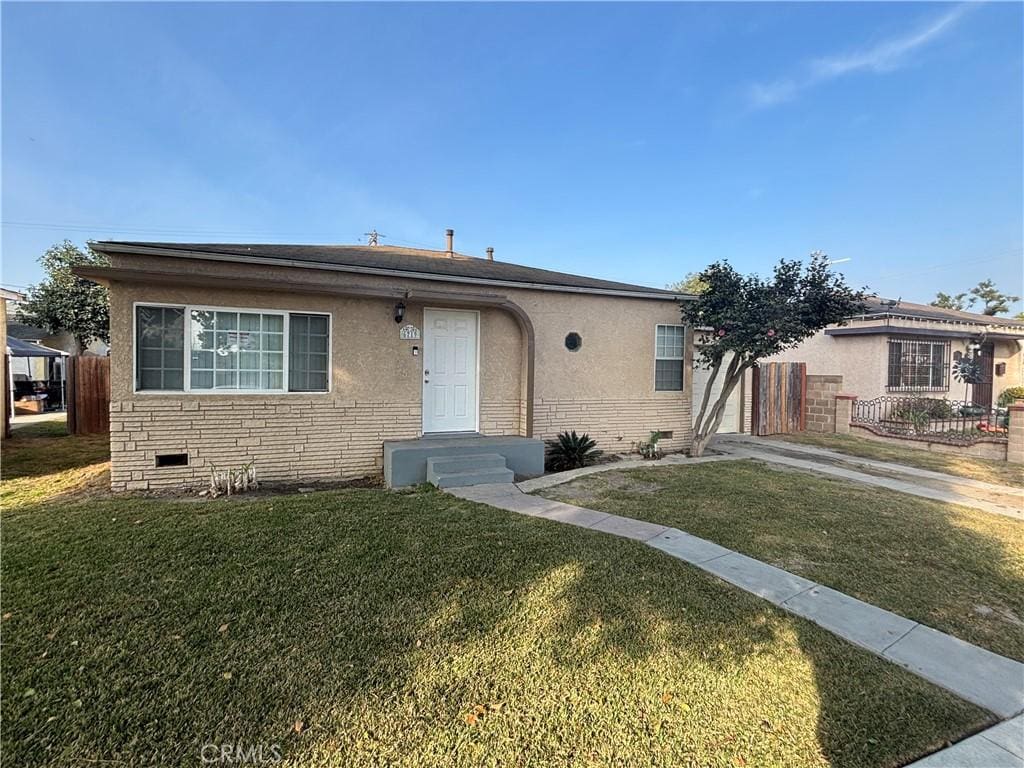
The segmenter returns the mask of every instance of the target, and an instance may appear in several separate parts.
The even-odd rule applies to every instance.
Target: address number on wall
[[[407,324],[400,329],[400,339],[405,340],[420,340],[420,329],[411,324]]]

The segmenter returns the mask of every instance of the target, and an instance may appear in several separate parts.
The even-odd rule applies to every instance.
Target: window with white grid
[[[681,391],[683,387],[683,377],[685,341],[685,326],[679,325],[656,325],[656,348],[655,391]]]

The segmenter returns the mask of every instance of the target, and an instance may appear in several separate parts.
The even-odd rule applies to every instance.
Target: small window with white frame
[[[136,338],[135,361],[137,391],[244,393],[327,392],[329,388],[330,316],[323,313],[316,313],[192,306],[163,306],[138,304],[135,309]]]
[[[685,326],[679,325],[668,325],[658,324],[656,331],[655,391],[679,391],[683,389],[684,378]]]

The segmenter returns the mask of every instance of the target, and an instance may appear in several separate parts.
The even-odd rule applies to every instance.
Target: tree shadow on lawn
[[[0,501],[5,509],[45,502],[55,502],[100,492],[109,493],[109,466],[110,450],[108,434],[84,435],[67,435],[63,422],[40,422],[14,431],[11,437],[3,441],[0,469]]]
[[[625,478],[585,478],[545,491],[546,496],[621,515],[672,526],[707,539],[1017,660],[1024,660],[1024,522],[1006,517],[799,471],[782,470],[751,461],[736,461],[713,465],[632,470],[621,473]],[[633,484],[657,490],[639,495],[632,491]]]
[[[203,745],[281,746],[287,765],[653,764],[894,766],[992,719],[985,713],[888,664],[662,553],[609,535],[507,513],[433,493],[348,492],[196,504],[128,500],[7,517],[2,564],[5,588],[3,737],[5,754],[17,765],[72,764],[103,760],[165,764],[198,763]]]
[[[66,470],[77,469],[110,460],[110,439],[108,433],[85,435],[69,435],[63,422],[42,422],[13,431],[11,437],[3,440],[2,456],[4,480],[26,477],[38,477]]]

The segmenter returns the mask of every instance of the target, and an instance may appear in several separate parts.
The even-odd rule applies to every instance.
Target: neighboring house
[[[551,438],[564,429],[589,433],[606,451],[627,452],[657,429],[666,434],[661,446],[672,451],[688,447],[691,434],[691,340],[681,321],[678,293],[550,271],[454,253],[449,232],[447,249],[435,251],[381,246],[248,245],[97,242],[90,247],[110,258],[111,266],[79,268],[75,272],[110,287],[112,486],[116,489],[141,489],[207,482],[211,465],[231,468],[254,460],[260,479],[294,481],[358,477],[386,471],[384,442],[432,436],[416,445],[437,448],[466,433],[509,438]]]
[[[863,399],[921,393],[928,396],[958,400],[968,399],[980,405],[992,406],[1003,389],[1024,384],[1024,321],[939,308],[933,306],[871,298],[864,314],[850,319],[847,325],[827,328],[793,349],[768,360],[806,362],[808,374],[838,374],[843,376],[842,389]],[[953,377],[952,364],[965,354],[976,356],[981,364],[984,382],[968,388]]]
[[[110,349],[109,345],[99,339],[92,339],[83,351],[73,334],[67,331],[51,332],[39,327],[19,322],[7,322],[7,332],[9,336],[40,345],[65,352],[71,355],[81,354],[86,355],[107,356]]]

